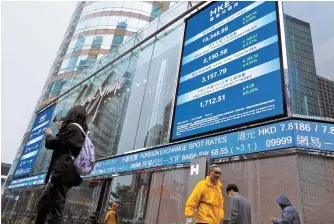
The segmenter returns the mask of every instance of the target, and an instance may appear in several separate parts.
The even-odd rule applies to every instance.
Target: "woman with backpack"
[[[49,216],[48,223],[62,223],[63,213],[68,192],[71,187],[80,185],[82,183],[82,179],[76,170],[73,159],[78,156],[85,141],[85,135],[80,129],[82,128],[86,134],[88,129],[86,122],[86,112],[84,107],[78,105],[71,108],[58,126],[59,132],[53,137],[51,129],[47,128],[45,132],[45,147],[53,151],[50,164],[45,181],[47,184],[37,204],[37,212],[35,224],[44,224],[48,214]]]

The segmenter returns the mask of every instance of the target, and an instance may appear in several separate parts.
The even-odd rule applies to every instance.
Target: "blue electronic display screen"
[[[279,27],[278,23],[277,2],[268,2],[228,1],[226,2],[215,2],[187,20],[183,48],[172,130],[172,141],[217,130],[240,125],[272,117],[285,115],[285,110],[283,92],[283,85]]]
[[[43,111],[37,115],[29,137],[17,166],[14,176],[15,177],[23,176],[31,174],[31,172],[36,160],[43,141],[45,136],[45,130],[49,125],[51,121],[52,117],[56,104],[54,104]]]
[[[11,181],[11,182],[8,187],[10,189],[18,188],[29,187],[38,185],[42,185],[46,183],[45,182],[46,173],[42,173],[44,174],[40,174],[33,176],[28,177],[15,180]]]
[[[118,173],[175,165],[189,163],[194,157],[210,155],[210,159],[216,159],[249,154],[296,147],[302,150],[308,150],[325,151],[334,152],[334,124],[297,120],[287,120],[244,130],[219,135],[178,144],[160,147],[150,150],[143,151],[104,160],[97,162],[93,171],[88,177],[107,175]]]
[[[154,168],[178,165],[189,163],[196,157],[210,155],[210,159],[216,159],[234,156],[244,155],[283,149],[286,148],[297,148],[301,150],[323,151],[334,152],[334,124],[320,122],[300,120],[287,120],[270,124],[229,133],[222,134],[211,137],[159,147],[154,149],[126,154],[96,162],[93,172],[90,175],[82,177],[85,178],[101,176]],[[44,184],[45,174],[38,175],[13,181],[9,184],[9,188],[16,188]]]

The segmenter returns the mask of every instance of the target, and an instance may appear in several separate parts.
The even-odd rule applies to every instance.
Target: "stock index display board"
[[[276,2],[225,1],[213,3],[188,19],[186,25],[180,69],[172,129],[172,141],[177,140],[238,126],[266,119],[285,115],[282,58],[279,27],[278,6]]]
[[[54,110],[55,110],[56,104],[54,104],[38,114],[37,115],[33,125],[28,139],[25,145],[23,152],[19,161],[15,172],[14,177],[19,177],[29,175],[32,173],[33,166],[34,166],[40,149],[41,149],[45,136],[45,129],[48,128],[52,118]]]

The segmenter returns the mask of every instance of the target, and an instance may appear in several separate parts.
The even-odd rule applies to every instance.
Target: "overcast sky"
[[[1,75],[2,76],[1,89],[2,119],[1,130],[1,162],[12,163],[28,123],[31,119],[32,113],[49,72],[70,20],[76,6],[76,2],[45,2],[35,1],[33,2],[1,2],[2,6],[1,13]]]
[[[1,102],[2,106],[1,117],[2,124],[1,125],[1,162],[12,163],[13,159],[22,139],[25,130],[33,112],[35,106],[59,47],[77,2],[36,2],[1,2],[2,6],[1,15],[1,65],[2,63],[1,74],[2,79],[1,88]],[[334,78],[334,2],[286,2],[284,8],[286,13],[290,15],[305,21],[311,23],[313,41],[316,60],[317,71],[319,75]]]

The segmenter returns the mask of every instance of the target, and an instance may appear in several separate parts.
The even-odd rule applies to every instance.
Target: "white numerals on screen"
[[[200,102],[200,107],[203,108],[207,106],[215,104],[225,100],[225,94],[223,95],[219,95],[221,96],[210,98],[212,99],[208,99],[204,101]]]
[[[267,140],[266,142],[266,146],[269,147],[278,146],[282,145],[291,144],[292,142],[292,137],[290,136],[286,137],[276,138],[275,139]]]

